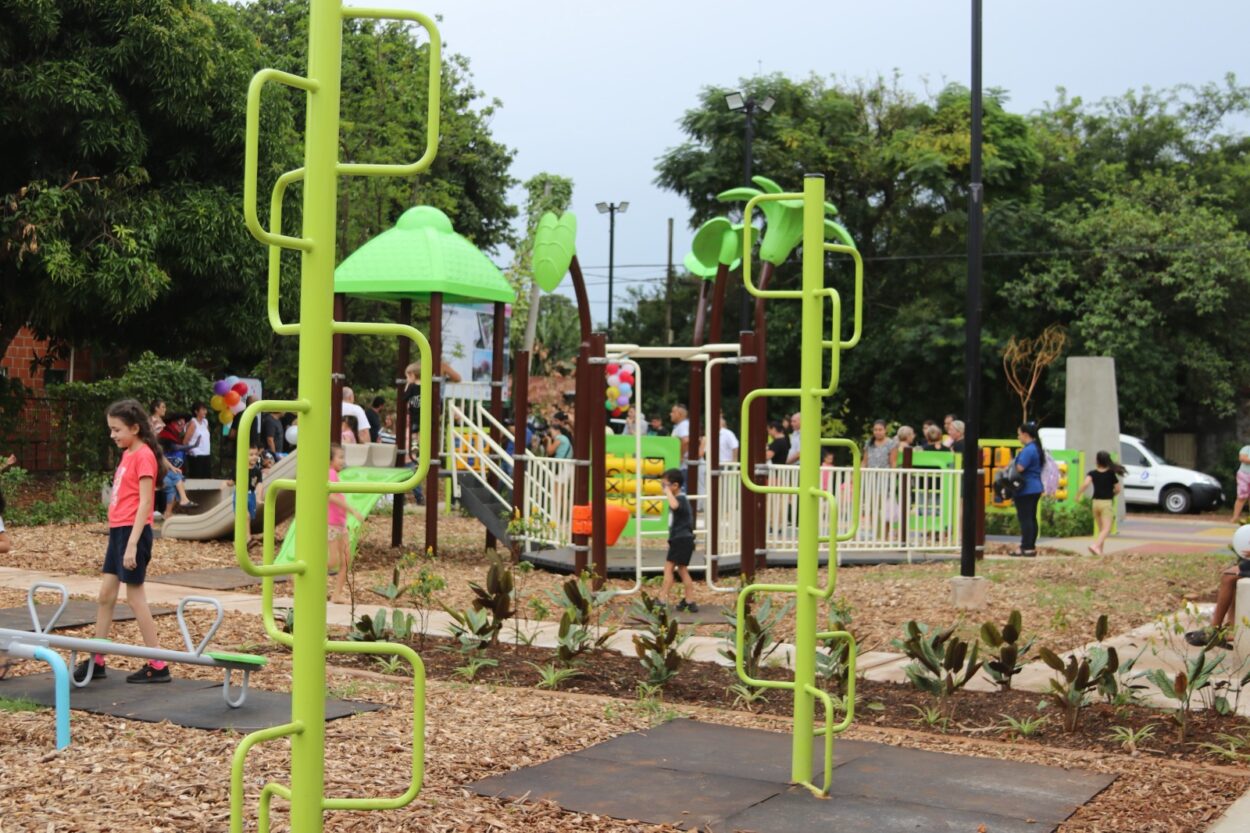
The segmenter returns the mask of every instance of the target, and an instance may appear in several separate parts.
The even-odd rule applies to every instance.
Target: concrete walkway
[[[1143,516],[1130,514],[1121,521],[1115,534],[1108,538],[1105,548],[1105,554],[1154,553],[1191,553],[1228,552],[1228,546],[1236,526],[1220,516],[1179,516],[1175,517]],[[1039,545],[1082,555],[1089,555],[1088,547],[1095,541],[1095,537],[1091,535],[1072,538],[1039,538]],[[1002,539],[1014,541],[1018,538]]]

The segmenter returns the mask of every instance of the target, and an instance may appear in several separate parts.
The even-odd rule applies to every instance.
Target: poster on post
[[[443,359],[460,377],[459,383],[448,380],[444,387],[444,397],[489,400],[493,363],[494,304],[481,304],[445,304],[443,308],[442,336],[443,344]],[[509,399],[508,350],[505,342],[503,377],[505,381],[504,398]],[[505,340],[508,332],[508,319],[512,308],[505,305]]]

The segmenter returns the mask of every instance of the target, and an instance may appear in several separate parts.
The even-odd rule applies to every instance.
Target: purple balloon
[[[224,395],[231,388],[225,379],[214,382],[213,389],[214,394],[219,395]]]
[[[629,397],[624,395],[620,395],[617,400],[617,404],[622,407],[627,407],[629,404]]]

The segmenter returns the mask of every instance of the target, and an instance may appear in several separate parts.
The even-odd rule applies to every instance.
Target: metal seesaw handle
[[[224,610],[219,600],[213,597],[199,596],[187,596],[179,601],[176,612],[178,625],[188,652],[192,653],[197,656],[201,655],[224,620]],[[199,603],[211,606],[216,610],[216,617],[214,622],[198,645],[194,644],[190,635],[184,615],[185,606],[189,603]]]
[[[69,593],[64,584],[42,581],[37,581],[28,589],[27,604],[30,614],[34,633],[39,634],[49,633],[59,619],[69,602]],[[35,602],[35,594],[39,589],[57,590],[60,594],[61,600],[59,605],[49,620],[46,626],[41,626]]]

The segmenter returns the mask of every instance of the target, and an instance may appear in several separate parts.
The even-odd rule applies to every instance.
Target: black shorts
[[[132,531],[132,527],[111,527],[109,531],[109,543],[101,573],[117,575],[121,583],[131,585],[142,585],[145,580],[146,569],[151,559],[153,536],[151,525],[145,527],[137,543],[136,551],[137,565],[133,570],[125,568],[123,561],[126,548]]]
[[[1238,566],[1239,570],[1239,578],[1246,579],[1250,579],[1250,559],[1239,558],[1239,562]]]
[[[666,557],[667,561],[680,566],[689,566],[694,550],[694,540],[691,536],[677,539],[670,539],[668,542],[668,549]]]

